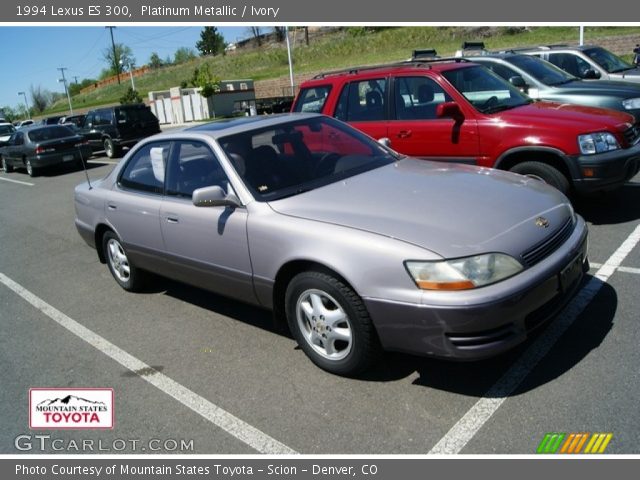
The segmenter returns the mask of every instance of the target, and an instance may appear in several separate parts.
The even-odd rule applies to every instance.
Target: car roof
[[[177,131],[171,131],[158,135],[164,137],[171,137],[177,132],[205,134],[215,139],[234,134],[246,132],[262,128],[274,126],[290,122],[295,120],[318,117],[324,117],[320,114],[310,113],[286,113],[277,115],[261,116],[237,117],[202,124]]]

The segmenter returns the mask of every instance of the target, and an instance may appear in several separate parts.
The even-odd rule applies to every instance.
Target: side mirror
[[[459,106],[456,102],[445,102],[438,105],[436,109],[436,116],[439,118],[451,118],[455,120],[460,120],[464,118],[464,116]]]
[[[522,77],[518,75],[517,76],[513,76],[509,78],[509,81],[511,85],[525,92],[525,94],[529,87],[529,86],[525,81],[523,77]]]
[[[585,79],[599,79],[601,76],[600,72],[597,71],[593,69],[589,69],[584,72],[583,71],[582,78]]]
[[[208,186],[210,187],[205,187],[194,190],[192,197],[193,204],[197,207],[208,207],[227,206],[235,208],[241,206],[241,202],[235,195],[231,194],[228,195],[220,186]]]

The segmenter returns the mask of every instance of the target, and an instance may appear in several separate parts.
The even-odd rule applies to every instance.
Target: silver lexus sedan
[[[505,351],[525,340],[532,330],[549,320],[574,295],[588,266],[586,224],[561,193],[538,180],[497,170],[423,161],[400,156],[349,126],[323,115],[299,114],[264,118],[250,117],[217,122],[147,138],[135,146],[105,179],[75,187],[76,227],[85,241],[97,250],[100,262],[106,263],[117,283],[126,290],[138,291],[149,271],[274,311],[276,318],[285,318],[297,342],[311,360],[326,371],[352,376],[370,367],[383,349],[462,360],[482,359]]]

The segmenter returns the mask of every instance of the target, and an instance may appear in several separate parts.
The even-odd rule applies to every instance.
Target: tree
[[[69,85],[69,93],[73,96],[79,94],[81,90],[95,83],[96,83],[97,80],[89,78],[85,78],[78,83],[73,83]]]
[[[131,64],[135,64],[135,58],[130,47],[120,43],[115,43],[115,57],[114,54],[114,50],[110,47],[103,49],[103,58],[109,67],[103,71],[103,73],[107,73],[106,77],[112,76],[123,70],[121,66],[127,66]]]
[[[142,98],[137,91],[138,90],[135,90],[131,87],[129,87],[126,93],[120,98],[120,102],[121,104],[125,104],[142,103]]]
[[[182,47],[177,49],[174,55],[174,64],[180,64],[185,63],[192,60],[196,58],[196,54],[194,50],[190,48],[186,47]]]
[[[196,47],[200,52],[202,56],[209,55],[224,54],[226,45],[223,36],[218,32],[216,27],[204,27],[200,35],[201,39],[196,43]]]
[[[253,27],[249,27],[249,31],[256,41],[257,45],[260,46],[262,45],[262,32],[261,27],[257,26],[251,26]]]
[[[31,105],[35,112],[42,113],[49,105],[51,101],[51,95],[48,90],[44,89],[39,85],[36,87],[30,86]]]
[[[286,32],[286,28],[284,27],[273,27],[273,31],[275,35],[278,42],[281,42],[285,40]]]
[[[220,79],[211,74],[208,63],[207,65],[206,63],[195,69],[192,80],[193,85],[202,88],[201,95],[206,98],[211,96],[220,90]]]
[[[17,119],[19,118],[17,111],[12,108],[13,107],[7,106],[3,106],[5,107],[0,108],[0,117],[2,117],[8,122],[12,122]]]
[[[157,69],[163,66],[163,62],[162,60],[156,52],[152,52],[152,53],[149,59],[149,66],[153,69]]]

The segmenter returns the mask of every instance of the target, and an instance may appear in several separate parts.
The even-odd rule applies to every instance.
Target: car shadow
[[[455,362],[391,352],[385,353],[374,367],[354,379],[355,381],[376,382],[391,382],[418,375],[413,381],[413,385],[478,397],[487,395],[491,387],[513,366],[527,349],[547,330],[543,327],[522,345],[507,353],[490,359],[474,362]],[[612,328],[618,302],[616,289],[594,277],[587,276],[583,285],[592,280],[601,283],[599,292],[563,334],[558,341],[523,380],[516,393],[523,393],[560,377],[582,361],[590,352],[599,346]],[[154,276],[154,280],[144,293],[163,293],[172,297],[280,336],[292,338],[285,321],[274,321],[271,312],[166,278]],[[292,339],[291,350],[299,348]]]
[[[404,378],[415,373],[419,374],[412,384],[475,397],[499,397],[516,395],[532,390],[561,376],[577,365],[592,351],[598,348],[612,328],[618,301],[615,289],[606,283],[602,283],[598,293],[539,362],[522,380],[513,392],[505,390],[494,392],[490,388],[512,368],[520,369],[519,359],[545,332],[549,326],[542,328],[521,345],[508,353],[486,360],[475,362],[456,362],[416,357],[400,354],[388,354],[385,360],[375,369],[363,376],[362,380],[387,382]],[[593,277],[586,277],[588,282]]]
[[[595,225],[608,225],[624,223],[635,220],[640,219],[640,182],[626,184],[620,189],[610,192],[606,192],[575,198],[573,202],[576,211],[585,218],[585,220]]]

